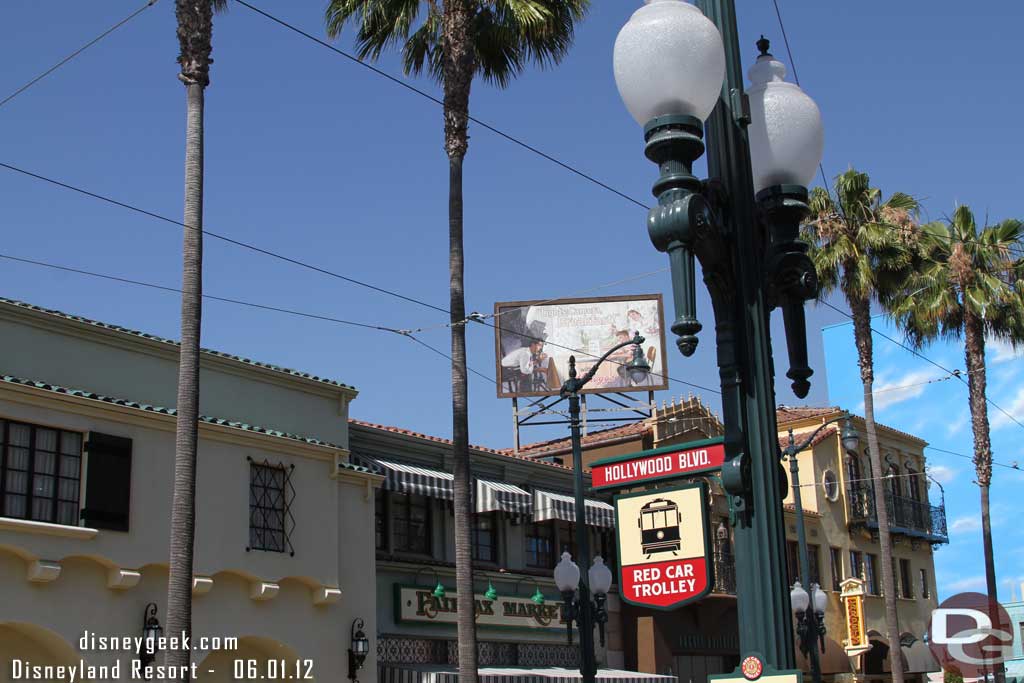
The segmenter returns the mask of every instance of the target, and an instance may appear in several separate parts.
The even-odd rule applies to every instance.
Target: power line
[[[93,39],[82,46],[48,69],[29,81],[0,101],[0,107],[2,107],[19,95],[30,88],[43,79],[113,32],[133,19],[154,4],[158,0],[148,0],[147,3]]]
[[[450,315],[448,310],[409,296],[355,279],[254,245],[204,229],[203,234],[228,243],[353,284],[360,286]],[[196,228],[166,216],[39,174],[0,161],[0,168],[4,168],[62,188],[186,229],[195,230]],[[717,394],[722,393],[712,388],[664,375],[668,380]],[[588,352],[551,342],[547,342],[551,346],[594,358],[600,357]],[[500,327],[484,320],[478,320],[482,325],[513,334],[526,335]],[[609,359],[612,363],[625,366],[626,363]],[[411,333],[411,330],[399,330],[403,333]]]
[[[274,312],[315,320],[391,333],[407,338],[451,360],[449,356],[403,330],[380,325],[347,320],[325,315],[300,311],[293,309],[207,294],[203,294],[203,299]],[[12,261],[86,276],[90,277],[172,293],[181,293],[180,289],[168,286],[66,266],[30,259],[0,253],[0,258]],[[467,365],[469,371],[493,383],[497,381]]]
[[[454,364],[455,362],[451,356],[416,337],[411,334],[405,334],[409,339],[423,346],[437,354],[445,358]],[[497,384],[497,381],[491,377],[475,370],[467,365],[467,370],[493,384]]]
[[[283,27],[288,29],[398,85],[443,107],[443,100],[352,55],[309,33],[243,0],[235,0],[235,2]],[[600,187],[644,209],[650,209],[648,205],[565,162],[533,146],[518,138],[472,116],[467,116],[470,121],[518,146],[523,148]]]
[[[966,385],[968,384],[967,380],[961,375],[965,374],[958,370],[951,370],[936,362],[912,348],[876,329],[871,327],[872,333],[876,334],[908,351],[919,358],[942,370],[949,375],[956,376],[960,381]],[[986,402],[998,410],[1005,416],[1019,426],[1024,428],[1024,424],[986,395]],[[853,320],[853,315],[842,310],[823,299],[819,299],[818,302]]]
[[[924,448],[947,454],[974,461],[975,457],[952,451],[928,445]],[[1020,471],[1019,465],[1015,463],[1009,465],[992,460],[992,465],[999,466]]]
[[[255,252],[353,284],[432,309],[447,314],[451,314],[447,309],[331,271],[227,236],[203,229],[202,234]],[[60,181],[0,161],[0,168],[4,168],[83,195],[186,229],[195,230],[196,228],[175,219]]]

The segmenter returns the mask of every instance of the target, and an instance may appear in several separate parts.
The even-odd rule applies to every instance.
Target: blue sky
[[[447,162],[443,153],[440,109],[433,104],[236,4],[215,23],[213,79],[207,97],[206,228],[440,305],[447,304]],[[829,177],[855,164],[886,191],[903,190],[921,198],[931,218],[948,213],[957,199],[996,219],[1017,214],[1024,142],[1018,131],[1019,89],[1005,87],[1019,76],[1018,34],[1023,11],[1017,3],[891,2],[828,3],[779,0],[803,86],[820,104],[826,128],[825,170]],[[178,219],[182,209],[184,93],[177,76],[173,2],[162,0],[125,27],[0,109],[0,159]],[[465,179],[468,310],[490,311],[494,301],[565,296],[667,266],[667,259],[649,245],[643,210],[474,125]],[[478,82],[471,101],[474,115],[646,202],[657,171],[642,155],[641,131],[622,106],[611,75],[611,51],[616,33],[639,1],[595,0],[568,59],[557,70],[529,71],[504,92]],[[352,415],[440,435],[450,434],[447,361],[402,337],[210,302],[204,312],[203,345],[340,379],[361,388]],[[180,281],[180,229],[0,169],[0,219],[5,227],[1,252],[175,287]],[[205,276],[206,293],[400,328],[429,327],[421,338],[442,349],[448,345],[442,314],[208,239]],[[1,98],[139,6],[142,1],[9,0],[0,5]],[[0,294],[169,337],[178,337],[177,296],[0,261]],[[493,385],[471,375],[471,440],[498,447],[511,443],[510,403],[496,399]],[[710,307],[703,292],[698,303],[705,330],[695,358],[670,357],[671,377],[717,388]],[[760,33],[772,39],[774,53],[788,63],[771,0],[738,2],[745,59],[752,60]],[[321,36],[323,1],[256,0],[256,5]],[[821,340],[815,331],[842,318],[821,306],[811,312],[812,404],[827,401]],[[493,375],[493,330],[470,325],[470,366]],[[669,274],[661,272],[598,292],[669,294]],[[522,435],[526,441],[564,435],[561,428],[536,428]],[[784,374],[784,341],[776,328],[777,367]],[[779,402],[797,403],[784,379],[778,385]],[[437,94],[435,84],[419,78],[415,85]],[[401,75],[393,57],[380,68]],[[671,395],[686,394],[690,387],[675,382]],[[697,392],[717,407],[715,393]],[[352,47],[348,34],[337,45]]]
[[[934,447],[969,456],[974,454],[966,385],[891,341],[874,334],[876,421],[921,437]],[[930,449],[925,450],[930,475],[944,487],[950,544],[935,551],[936,575],[941,600],[958,591],[985,591],[979,493],[971,460]],[[1015,594],[1019,600],[1024,575],[1024,528],[1017,521],[1021,509],[1018,496],[1024,481],[1024,471],[994,465],[991,493],[991,515],[1000,598],[1006,602]],[[851,324],[837,324],[823,330],[831,402],[863,416],[863,397]],[[1014,351],[1009,345],[991,341],[987,347],[988,397],[1013,416],[1024,415],[1024,348]],[[989,414],[994,461],[1008,466],[1018,462],[1024,469],[1024,429],[990,405]],[[924,351],[927,357],[948,369],[966,371],[962,344],[939,341]],[[898,341],[904,338],[886,318],[876,317],[872,324],[876,330]],[[932,484],[928,492],[933,505],[942,500],[939,487]]]

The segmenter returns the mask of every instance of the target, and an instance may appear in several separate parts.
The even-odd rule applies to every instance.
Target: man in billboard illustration
[[[1013,635],[1009,616],[1003,607],[986,595],[978,593],[962,593],[951,596],[932,612],[928,632],[930,649],[944,671],[956,668],[964,677],[964,681],[979,680],[994,680],[997,667],[1001,670],[1004,662],[1012,656]]]

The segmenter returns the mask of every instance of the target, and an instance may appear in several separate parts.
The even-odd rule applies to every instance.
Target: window
[[[903,598],[911,599],[914,597],[913,593],[912,578],[910,563],[909,559],[899,559],[899,577],[900,585],[899,596]]]
[[[4,516],[76,526],[79,521],[79,497],[82,443],[82,434],[8,421],[0,421],[0,504],[0,511]]]
[[[862,475],[859,458],[856,454],[854,454],[847,457],[847,463],[848,485],[858,489],[863,486]]]
[[[865,581],[867,585],[867,592],[872,595],[881,595],[882,593],[879,583],[879,573],[878,556],[871,554],[866,555],[865,572]]]
[[[474,515],[474,523],[472,533],[472,560],[496,564],[498,560],[498,526],[495,512],[478,514]]]
[[[275,465],[268,462],[258,463],[250,460],[250,514],[249,545],[247,549],[277,552],[289,552],[294,555],[290,540],[290,534],[294,527],[294,520],[291,515],[290,506],[294,496],[294,490],[290,481],[291,473],[295,466]]]
[[[907,472],[906,481],[906,488],[909,494],[909,497],[916,502],[921,502],[922,498],[921,493],[921,486],[918,472],[913,467],[908,464],[906,468]]]
[[[863,553],[855,550],[850,550],[850,576],[856,578],[865,579],[864,562]]]
[[[387,531],[386,492],[379,489],[375,491],[375,546],[377,550],[387,550]]]
[[[841,559],[841,552],[840,548],[830,547],[830,562],[832,585],[832,590],[837,592],[841,591],[841,582],[843,578]]]
[[[555,566],[554,539],[554,527],[548,522],[530,523],[526,530],[526,566],[547,569],[551,569]]]
[[[430,499],[425,496],[416,494],[399,494],[392,492],[390,496],[393,546],[393,551],[427,555],[431,553],[432,537],[430,507]]]
[[[613,581],[617,581],[617,550],[615,544],[615,532],[612,530],[603,530],[598,532],[598,543],[599,553],[612,573]]]
[[[792,586],[795,581],[800,580],[805,586],[811,583],[820,583],[819,579],[820,575],[819,570],[819,546],[812,544],[807,545],[809,565],[809,578],[805,580],[801,579],[799,543],[792,541],[787,541],[787,556],[786,561],[789,584]]]
[[[901,479],[898,467],[895,463],[890,463],[887,474],[887,487],[889,491],[893,496],[898,497],[902,495]]]
[[[555,524],[557,531],[557,546],[558,550],[556,559],[556,563],[563,552],[569,552],[572,557],[577,561],[577,549],[575,531],[575,525],[564,521],[556,521]]]
[[[926,569],[919,569],[920,591],[921,597],[926,598],[926,599],[930,597],[930,593],[927,573]]]
[[[834,471],[827,468],[823,474],[822,483],[824,493],[828,501],[834,502],[838,499],[839,491],[839,484],[838,479]]]

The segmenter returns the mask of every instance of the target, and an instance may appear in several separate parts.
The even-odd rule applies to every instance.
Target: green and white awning
[[[571,522],[576,522],[576,511],[575,500],[573,496],[538,490],[533,493],[533,521],[560,520]],[[600,501],[585,499],[585,517],[587,525],[610,528],[614,528],[614,508],[610,505]]]
[[[363,456],[359,457],[361,463],[376,469],[386,477],[381,488],[407,494],[415,494],[447,500],[453,500],[454,494],[453,474],[399,462]]]
[[[502,482],[496,482],[484,480],[476,480],[476,512],[483,513],[502,511],[512,514],[529,514],[531,509],[531,496],[529,492],[515,485]]]

